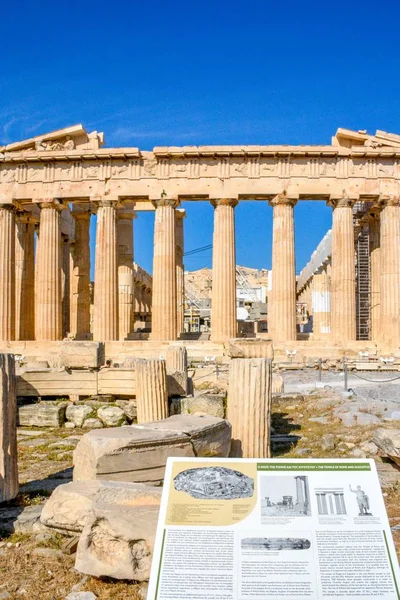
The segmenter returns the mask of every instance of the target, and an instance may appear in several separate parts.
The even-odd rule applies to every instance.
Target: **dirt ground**
[[[72,591],[92,591],[99,600],[138,600],[145,597],[145,589],[143,585],[126,582],[104,581],[82,575],[74,570],[74,555],[65,554],[62,549],[66,538],[58,534],[49,533],[25,534],[0,533],[0,599],[5,591],[9,593],[8,600],[63,600]],[[327,392],[303,396],[297,395],[275,399],[273,404],[272,425],[277,435],[293,437],[293,442],[273,444],[273,456],[285,458],[350,457],[353,449],[361,443],[371,441],[372,426],[346,428],[339,421],[332,418],[332,409],[326,396]],[[21,492],[12,505],[40,505],[56,485],[71,480],[72,452],[84,430],[44,429],[39,433],[34,429],[20,428],[19,433],[19,459],[20,481],[22,485]],[[392,464],[386,463],[379,457],[374,457],[385,481],[383,492],[391,526],[400,525],[400,472]],[[327,433],[335,435],[335,449],[323,450],[321,443],[322,437]],[[400,529],[393,531],[397,552],[400,557]],[[326,422],[322,423],[308,420],[317,417],[325,417]]]

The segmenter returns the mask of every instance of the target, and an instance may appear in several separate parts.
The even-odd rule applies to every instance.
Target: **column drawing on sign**
[[[331,488],[319,488],[315,489],[316,498],[317,500],[318,514],[327,516],[334,515],[347,515],[344,497],[344,488]]]

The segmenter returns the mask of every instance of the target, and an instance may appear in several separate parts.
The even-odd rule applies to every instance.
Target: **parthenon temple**
[[[268,336],[280,347],[362,348],[366,344],[388,352],[400,352],[400,136],[378,130],[374,135],[339,128],[330,145],[203,146],[155,147],[152,152],[134,148],[105,148],[103,133],[88,133],[80,124],[34,138],[0,147],[0,347],[17,351],[30,343],[50,344],[64,339],[130,343],[131,352],[147,343],[167,343],[184,337],[183,319],[184,309],[183,249],[185,211],[180,206],[182,202],[208,202],[214,213],[211,343],[222,345],[237,335],[236,297],[235,206],[253,199],[273,206],[272,285],[268,311]],[[332,229],[303,272],[296,279],[294,206],[305,200],[327,203],[332,209]],[[144,211],[155,211],[153,270],[152,277],[134,264],[133,247],[134,220]],[[299,304],[308,304],[313,313],[313,332],[305,342],[297,328]],[[94,278],[93,316],[91,312],[90,260],[90,215],[97,214]],[[151,326],[149,342],[135,335],[137,322]]]

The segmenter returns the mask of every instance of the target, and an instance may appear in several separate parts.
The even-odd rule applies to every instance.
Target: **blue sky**
[[[161,1],[123,0],[113,3],[102,0],[37,0],[15,0],[2,9],[0,28],[2,51],[0,78],[0,145],[80,122],[88,129],[105,131],[107,146],[138,146],[145,150],[157,145],[211,144],[328,143],[338,127],[400,132],[399,71],[400,45],[398,41],[400,6],[397,0],[376,1],[246,0]],[[260,268],[271,266],[271,210],[266,203],[242,203],[237,209],[237,263]],[[297,267],[302,267],[331,222],[331,211],[321,203],[299,203],[295,210]],[[186,250],[212,243],[212,206],[191,203],[186,221]],[[151,270],[153,216],[142,214],[136,221],[135,257],[146,269]],[[211,265],[211,252],[187,257],[186,267],[190,269]]]

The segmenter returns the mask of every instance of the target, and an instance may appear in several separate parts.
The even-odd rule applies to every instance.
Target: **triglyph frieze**
[[[102,148],[103,134],[87,134],[81,125],[70,128],[2,148],[0,152],[0,193],[3,199],[31,198],[34,202],[42,195],[57,194],[61,197],[89,197],[93,194],[154,199],[162,195],[195,198],[218,197],[261,198],[287,191],[300,198],[338,195],[345,190],[356,197],[363,194],[372,195],[381,193],[400,194],[400,143],[397,135],[380,132],[378,137],[362,133],[339,129],[332,146],[238,146],[160,147],[151,152],[132,148]]]

